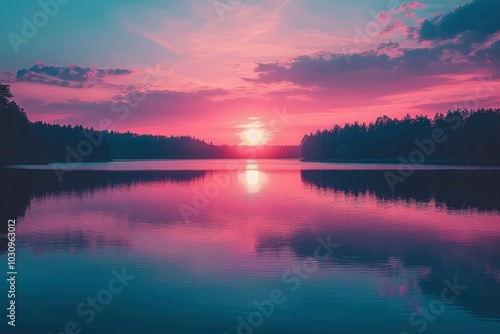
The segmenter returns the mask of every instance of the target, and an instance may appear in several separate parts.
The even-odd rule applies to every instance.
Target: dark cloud
[[[72,64],[68,66],[60,66],[46,65],[42,62],[38,62],[30,68],[25,68],[17,71],[16,77],[17,81],[23,81],[40,83],[50,85],[55,85],[65,87],[69,87],[80,88],[93,86],[96,82],[100,82],[103,78],[111,76],[117,76],[131,74],[133,71],[126,69],[104,69],[93,67],[84,67]]]
[[[441,74],[465,74],[484,70],[494,73],[499,72],[500,42],[491,43],[496,33],[500,31],[500,0],[473,0],[472,2],[456,8],[453,12],[437,15],[416,27],[404,27],[406,36],[411,40],[429,41],[433,43],[425,43],[425,47],[405,48],[394,42],[383,43],[371,50],[350,54],[321,53],[321,55],[297,57],[286,63],[276,63],[258,64],[255,68],[256,77],[247,81],[267,84],[289,82],[298,86],[338,91],[348,88],[364,89],[371,86],[375,90],[391,82],[395,90],[405,87],[417,89],[416,85],[406,84],[408,81],[423,82],[426,76],[428,85],[432,86]],[[409,7],[421,7],[420,3],[413,1],[400,10],[404,11]],[[387,26],[389,30],[398,28],[395,26]]]
[[[244,80],[262,84],[273,84],[285,82],[294,84],[299,89],[307,89],[311,91],[306,94],[314,100],[322,99],[327,97],[334,100],[336,105],[342,105],[346,99],[352,105],[353,101],[369,101],[373,103],[374,99],[379,99],[384,96],[407,93],[444,85],[460,84],[459,75],[469,75],[474,72],[478,76],[490,75],[497,76],[500,72],[500,41],[492,43],[488,42],[475,46],[473,51],[465,54],[461,53],[453,43],[433,44],[420,48],[403,48],[396,42],[383,43],[368,51],[347,55],[322,53],[321,55],[299,56],[285,63],[271,63],[257,64],[254,70],[257,76]]]
[[[381,33],[381,35],[388,34],[402,27],[402,22],[401,20],[397,20],[393,22],[392,22],[385,26]]]
[[[376,49],[379,51],[384,50],[391,50],[398,49],[400,45],[399,43],[395,42],[388,42],[386,43],[382,43],[378,45]]]
[[[476,51],[475,55],[471,58],[475,60],[475,61],[488,63],[494,65],[500,65],[500,41],[497,41],[487,48]]]
[[[312,86],[331,81],[334,78],[350,73],[366,70],[375,71],[380,70],[389,71],[394,69],[395,63],[390,57],[384,54],[380,55],[374,54],[355,54],[347,56],[339,54],[331,54],[320,56],[308,56],[306,55],[295,58],[288,64],[258,64],[254,71],[259,75],[256,79],[245,79],[248,81],[253,81],[261,83],[274,83],[286,81],[294,83],[300,86]]]
[[[258,78],[245,80],[266,84],[284,82],[290,82],[302,87],[320,87],[324,88],[341,87],[359,87],[376,84],[382,81],[401,81],[401,77],[415,77],[450,72],[454,71],[449,64],[445,64],[441,59],[443,48],[398,49],[398,43],[385,43],[378,46],[376,50],[348,55],[330,54],[319,56],[302,56],[295,58],[287,64],[258,64],[255,69]],[[388,50],[398,50],[398,55],[391,56],[379,51]]]
[[[420,41],[441,41],[461,36],[467,33],[467,38],[469,42],[483,42],[490,36],[500,30],[500,1],[496,0],[475,0],[470,3],[457,8],[455,11],[426,20],[421,24],[418,30],[418,34]]]

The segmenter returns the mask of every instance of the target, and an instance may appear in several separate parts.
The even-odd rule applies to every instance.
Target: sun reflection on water
[[[253,160],[248,160],[245,171],[239,175],[239,182],[245,186],[247,193],[258,193],[267,182],[268,178],[266,174],[258,169],[257,163]]]

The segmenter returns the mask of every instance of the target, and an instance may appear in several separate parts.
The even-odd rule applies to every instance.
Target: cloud
[[[413,10],[422,8],[426,8],[426,5],[420,2],[416,1],[411,1],[413,2],[403,3],[401,4],[397,10],[397,12],[407,12]]]
[[[254,70],[259,76],[255,79],[247,79],[245,80],[261,83],[277,83],[286,81],[301,86],[310,86],[321,85],[347,74],[362,71],[378,71],[382,70],[389,71],[394,69],[395,64],[387,55],[365,54],[354,54],[349,56],[349,61],[346,56],[339,54],[325,54],[318,56],[311,56],[305,55],[295,58],[287,64],[280,64],[276,63],[266,64],[258,64]]]
[[[324,52],[320,54],[299,56],[285,62],[259,63],[254,67],[255,77],[244,79],[250,82],[265,84],[289,83],[302,87],[313,88],[318,91],[335,92],[343,92],[349,89],[361,90],[370,88],[375,92],[383,93],[384,87],[400,93],[411,89],[423,89],[440,84],[453,82],[452,76],[499,72],[500,42],[493,34],[500,30],[500,0],[475,0],[470,3],[456,8],[453,12],[437,15],[430,19],[422,20],[414,27],[405,27],[402,20],[394,21],[387,25],[380,35],[386,35],[396,30],[402,30],[408,39],[402,42],[391,41],[382,43],[373,49],[346,54]],[[407,13],[415,9],[426,7],[421,2],[402,3],[396,12]]]
[[[358,87],[375,84],[379,81],[385,81],[389,78],[397,81],[408,77],[442,73],[448,70],[440,58],[444,52],[442,48],[399,49],[399,43],[383,43],[375,50],[348,55],[334,54],[325,54],[318,56],[300,56],[287,63],[281,64],[276,63],[258,64],[255,69],[258,78],[245,79],[254,82],[267,84],[283,82],[290,82],[299,86],[307,87],[314,86],[322,88],[341,87]],[[398,52],[398,55],[392,56],[379,51]]]
[[[385,35],[397,30],[399,30],[402,28],[404,28],[402,21],[403,20],[397,20],[395,21],[394,21],[385,26],[383,30],[381,31],[380,35]]]
[[[263,85],[269,85],[285,83],[313,90],[306,95],[313,100],[335,101],[337,107],[348,96],[352,107],[361,101],[369,101],[374,104],[391,96],[402,96],[406,94],[414,94],[418,91],[441,90],[441,87],[474,87],[474,78],[500,73],[500,41],[492,43],[485,43],[469,54],[461,54],[451,45],[427,45],[426,47],[404,48],[399,43],[393,42],[381,43],[374,49],[349,55],[333,54],[324,52],[318,55],[303,55],[281,63],[269,63],[257,64],[254,69],[256,76],[245,80]],[[417,94],[420,99],[426,99]]]
[[[399,43],[395,42],[388,42],[386,43],[382,43],[377,46],[377,51],[387,52],[399,49],[400,45]]]
[[[17,71],[16,78],[17,81],[33,82],[50,85],[55,85],[63,87],[83,88],[93,86],[95,83],[100,82],[106,77],[126,75],[133,73],[131,70],[118,68],[114,69],[103,69],[95,67],[84,67],[73,64],[66,66],[60,66],[46,65],[42,62],[37,62],[30,68],[24,68]]]
[[[150,124],[149,117],[159,120],[171,122],[172,120],[189,119],[200,116],[204,111],[204,107],[212,106],[214,98],[227,94],[226,91],[218,89],[207,89],[190,92],[184,92],[163,90],[153,91],[135,91],[125,95],[117,95],[112,98],[99,101],[86,101],[79,99],[71,99],[61,102],[55,102],[42,106],[48,110],[60,112],[65,115],[65,119],[64,123],[91,125],[95,126],[104,118],[114,119],[119,120],[118,123],[122,123],[132,126]],[[125,122],[119,117],[126,118]]]
[[[15,70],[26,66],[13,65],[9,69],[15,74],[3,76],[9,80],[16,79],[13,89],[16,96],[40,99],[44,102],[20,100],[34,119],[98,127],[103,118],[110,118],[118,130],[145,133],[190,134],[220,142],[230,141],[236,130],[227,127],[236,124],[244,124],[248,117],[266,118],[266,112],[286,105],[290,112],[299,115],[299,125],[281,138],[301,138],[304,133],[322,126],[356,120],[368,121],[379,115],[386,114],[392,117],[429,110],[424,104],[456,101],[474,91],[476,77],[496,73],[500,67],[500,45],[492,35],[479,45],[471,41],[481,40],[482,29],[469,29],[456,33],[448,33],[423,40],[421,34],[426,21],[435,25],[437,31],[448,31],[445,23],[463,7],[453,10],[449,3],[437,6],[436,1],[424,12],[422,2],[408,1],[384,12],[374,13],[382,27],[380,34],[368,36],[361,44],[350,33],[355,21],[347,14],[332,16],[317,8],[304,8],[296,3],[289,3],[280,15],[271,15],[274,5],[261,9],[252,7],[252,16],[244,13],[245,5],[227,16],[223,25],[208,7],[211,20],[201,11],[199,24],[184,20],[168,20],[154,30],[155,36],[168,41],[167,52],[160,54],[164,80],[153,85],[139,82],[142,72],[117,68],[109,69],[74,65],[66,66],[71,60],[60,63],[45,61],[55,66],[37,63],[19,71],[16,76]],[[135,92],[140,96],[145,92],[145,100],[125,104],[126,98]],[[339,54],[345,45],[353,45],[352,55]],[[122,112],[113,112],[126,107],[131,114],[125,119],[121,119]],[[444,13],[433,17],[430,12],[431,8],[439,8]],[[475,22],[483,18],[471,15],[466,19]],[[62,87],[88,87],[92,89],[68,89]],[[217,87],[227,89],[224,93],[213,89]],[[476,0],[472,3],[488,3],[484,0]],[[184,52],[172,54],[172,49]],[[303,23],[304,14],[310,19]],[[120,64],[126,61],[120,55]],[[462,4],[474,0],[461,0]]]
[[[464,5],[457,8],[452,12],[442,15],[435,16],[434,18],[423,21],[418,30],[419,41],[441,41],[461,37],[466,33],[470,43],[475,42],[483,42],[490,36],[500,30],[500,1],[496,0],[475,0],[470,3]]]
[[[478,62],[485,62],[483,63],[494,65],[498,73],[500,70],[500,40],[493,43],[487,48],[482,49],[477,51],[471,58],[472,59]]]

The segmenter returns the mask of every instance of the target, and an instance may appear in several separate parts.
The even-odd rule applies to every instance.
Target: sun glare
[[[249,160],[247,164],[246,169],[243,173],[240,173],[239,178],[239,182],[245,186],[247,193],[252,194],[258,193],[267,182],[268,178],[267,174],[259,170],[257,165],[254,160]]]
[[[243,134],[244,143],[247,145],[260,145],[265,144],[267,140],[265,131],[256,128],[253,128],[246,130]]]

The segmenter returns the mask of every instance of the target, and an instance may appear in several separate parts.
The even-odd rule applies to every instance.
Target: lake
[[[399,176],[398,165],[304,163],[297,160],[239,160],[121,161],[62,165],[22,166],[0,170],[2,231],[0,261],[7,272],[6,221],[16,218],[16,329],[7,328],[5,314],[0,327],[8,333],[179,333],[395,333],[500,333],[500,169],[462,166],[418,166],[391,187],[387,181],[387,171]],[[3,296],[10,286],[1,279],[0,292]]]

